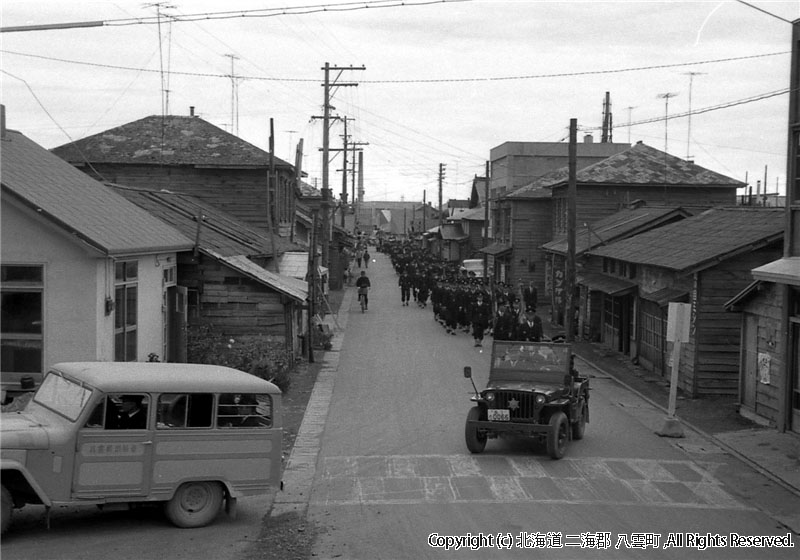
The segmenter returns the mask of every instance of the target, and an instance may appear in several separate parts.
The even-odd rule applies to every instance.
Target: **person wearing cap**
[[[20,380],[20,387],[23,392],[13,398],[11,402],[0,407],[0,411],[4,412],[15,412],[24,410],[27,405],[32,399],[35,393],[36,384],[34,378],[30,376],[23,376]]]
[[[518,340],[522,341],[541,342],[543,335],[542,321],[531,307],[525,312],[525,320],[518,326]]]
[[[120,412],[117,419],[117,429],[145,429],[147,424],[146,409],[143,405],[143,396],[139,395],[123,395],[120,397],[121,403]]]

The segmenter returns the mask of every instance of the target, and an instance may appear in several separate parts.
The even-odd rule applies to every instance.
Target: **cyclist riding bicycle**
[[[365,271],[361,271],[361,276],[356,280],[356,285],[358,289],[359,300],[362,304],[363,310],[368,309],[368,292],[371,285],[369,278],[366,275]]]

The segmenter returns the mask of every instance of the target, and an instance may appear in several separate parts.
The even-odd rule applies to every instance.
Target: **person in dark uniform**
[[[407,306],[409,303],[411,288],[412,280],[405,270],[401,274],[398,281],[398,285],[400,286],[401,294],[401,301],[403,306]]]
[[[144,396],[140,395],[123,395],[120,397],[121,403],[120,411],[117,418],[117,429],[145,429],[147,425],[147,410],[143,403]]]
[[[491,311],[488,303],[484,301],[483,292],[477,292],[477,298],[473,304],[471,310],[471,315],[472,335],[475,341],[475,346],[482,346],[482,342],[484,338],[484,331],[488,325]]]
[[[518,340],[523,341],[539,342],[542,340],[543,332],[541,320],[531,308],[526,312],[525,320],[520,325],[518,329]]]

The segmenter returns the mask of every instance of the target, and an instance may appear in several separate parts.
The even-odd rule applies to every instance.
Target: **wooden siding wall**
[[[751,313],[757,317],[757,332],[755,348],[756,355],[763,354],[770,356],[769,375],[769,383],[756,382],[756,388],[755,414],[765,418],[773,425],[778,424],[781,405],[780,400],[788,389],[789,383],[784,374],[787,370],[785,363],[785,337],[781,335],[782,307],[782,293],[775,283],[761,283],[762,289],[750,302],[745,308],[745,313]],[[759,378],[757,371],[754,377]]]
[[[179,257],[178,276],[178,284],[185,287],[198,290],[200,302],[200,323],[213,326],[215,332],[223,336],[239,337],[248,336],[271,336],[285,341],[291,326],[286,324],[287,315],[282,294],[262,284],[244,276],[227,266],[201,255],[198,262],[192,263],[189,257]]]
[[[248,225],[267,231],[266,197],[267,169],[250,169],[198,168],[191,166],[160,167],[155,165],[98,164],[94,166],[99,174],[89,173],[99,180],[114,182],[122,185],[154,189],[163,189],[194,196],[238,218]],[[281,229],[288,231],[287,224],[291,222],[289,196],[295,196],[288,172],[279,170],[280,206],[275,224],[276,230]]]
[[[665,188],[656,186],[633,187],[625,185],[619,186],[589,186],[578,184],[576,212],[578,224],[591,223],[615,213],[635,200],[644,200],[650,206],[678,205],[707,207],[736,204],[736,188],[673,187]],[[553,237],[559,237],[566,234],[566,219],[560,219],[562,213],[566,213],[566,203],[567,189],[564,185],[553,189],[553,212],[559,214],[553,217]]]
[[[686,381],[686,387],[693,397],[706,394],[738,394],[742,313],[727,312],[723,305],[752,282],[751,270],[780,257],[782,253],[780,247],[760,250],[727,260],[716,266],[699,273],[694,339],[687,349],[690,353],[682,364],[681,369]]]
[[[551,231],[552,210],[550,201],[546,199],[533,201],[518,201],[512,207],[512,218],[511,235],[512,251],[510,275],[516,287],[521,280],[525,285],[532,280],[537,289],[541,301],[545,295],[545,286],[546,264],[545,251],[540,247],[552,240]]]

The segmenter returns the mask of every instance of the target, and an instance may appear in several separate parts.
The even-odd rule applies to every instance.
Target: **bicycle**
[[[358,293],[358,297],[361,308],[361,312],[364,313],[367,309],[367,294],[368,288],[364,287],[360,287]]]

